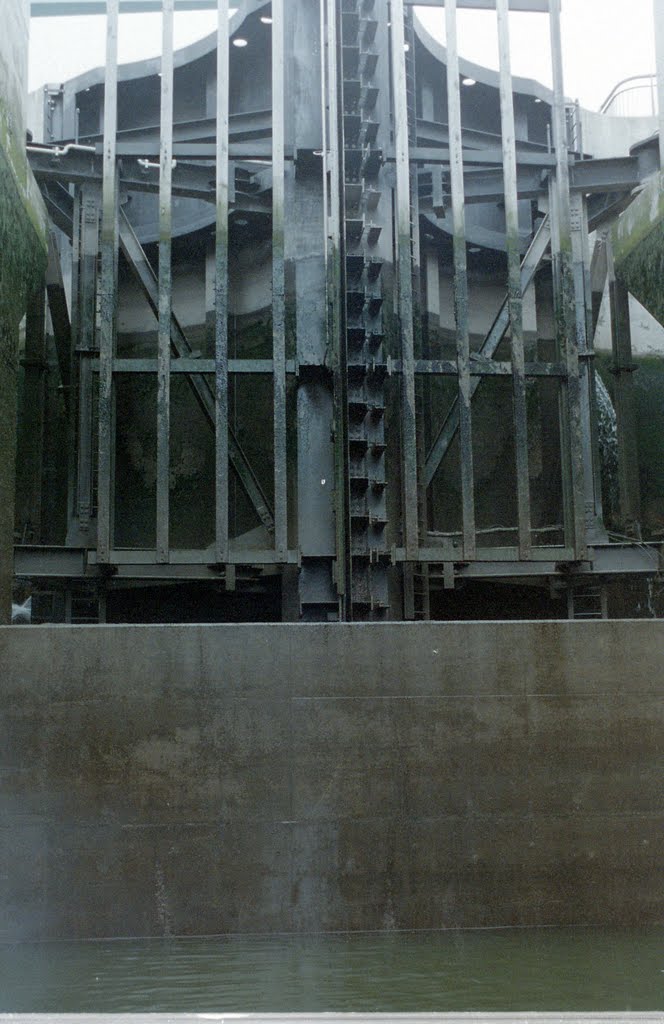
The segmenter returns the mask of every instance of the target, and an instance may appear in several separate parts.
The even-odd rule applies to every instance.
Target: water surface
[[[229,1012],[582,1011],[652,1011],[664,1008],[664,928],[641,930],[517,930],[295,937],[188,939],[0,945],[0,1010],[17,1012]]]

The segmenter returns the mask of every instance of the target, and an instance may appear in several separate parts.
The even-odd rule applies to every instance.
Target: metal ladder
[[[568,619],[573,620],[608,620],[607,590],[606,585],[591,584],[571,584],[567,590],[568,604]]]
[[[377,145],[379,126],[375,113],[379,94],[375,74],[379,58],[374,42],[379,25],[375,0],[342,0],[341,13],[343,105],[343,207],[345,234],[347,420],[348,456],[350,573],[351,616],[355,620],[385,619],[389,608],[387,570],[389,559],[386,540],[385,385],[388,369],[384,353],[382,274],[383,260],[376,250],[383,229],[375,216],[382,198],[379,178],[383,156]]]

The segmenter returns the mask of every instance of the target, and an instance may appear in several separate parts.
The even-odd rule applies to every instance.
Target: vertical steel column
[[[468,286],[466,240],[464,179],[462,145],[461,100],[457,29],[457,0],[447,0],[445,9],[446,23],[448,118],[454,254],[454,295],[457,347],[459,426],[464,559],[474,559],[476,554],[476,538],[472,431]]]
[[[640,539],[640,489],[638,448],[634,402],[633,377],[635,366],[633,361],[629,301],[629,292],[625,285],[616,278],[611,240],[609,236],[607,252],[607,261],[611,320],[614,385],[614,402],[616,417],[618,448],[618,473],[620,514],[623,528],[628,535]]]
[[[341,205],[341,167],[339,117],[339,61],[337,15],[337,0],[321,0],[321,52],[323,79],[322,100],[323,151],[324,155],[324,222],[326,226],[325,250],[327,306],[327,349],[331,356],[334,392],[334,454],[335,476],[334,484],[336,556],[335,582],[343,619],[349,617],[350,607],[349,593],[350,559],[347,543],[348,517],[347,504],[348,468],[346,412],[347,408],[344,365],[345,361],[345,345],[341,299],[342,254]]]
[[[659,139],[660,167],[664,172],[664,0],[653,0],[653,7],[655,26],[656,65],[657,75],[658,115]]]
[[[556,161],[556,175],[554,196],[557,212],[559,247],[557,251],[553,250],[554,263],[557,267],[559,285],[556,296],[556,323],[558,344],[567,366],[566,401],[570,478],[570,508],[568,514],[576,559],[583,559],[586,554],[584,507],[584,470],[582,452],[582,434],[578,343],[576,332],[576,318],[571,230],[569,172],[560,15],[560,0],[550,0],[550,34],[554,92],[553,111],[553,138]]]
[[[173,86],[174,72],[173,49],[173,22],[174,0],[162,0],[162,42],[161,75],[159,214],[159,272],[158,276],[159,300],[157,419],[157,562],[166,564],[170,559],[170,378],[171,343],[172,281],[172,187],[173,145]]]
[[[285,57],[285,23],[284,0],[272,0],[272,104],[273,116],[272,139],[273,199],[272,252],[273,378],[274,428],[274,488],[275,550],[279,561],[286,562],[288,546],[287,507],[287,443],[286,420],[286,335],[285,312]]]
[[[596,470],[598,458],[594,425],[596,404],[593,358],[592,319],[592,301],[590,281],[590,258],[586,199],[579,193],[573,193],[570,198],[571,229],[575,301],[576,331],[579,351],[580,399],[582,438],[582,453],[584,472],[584,501],[586,534],[587,540],[597,539],[597,532],[601,527],[601,500],[598,496],[596,486]]]
[[[79,380],[79,359],[76,349],[79,327],[79,308],[80,238],[81,191],[78,187],[74,190],[73,203],[73,225],[71,249],[71,317],[70,321],[71,337],[70,379],[72,383],[71,401],[69,407],[67,436],[68,444],[67,499],[67,535],[69,536],[74,526],[73,520],[77,513],[78,487],[78,468],[76,448],[77,436],[78,411],[77,407]],[[99,233],[98,231],[97,251],[99,251]]]
[[[76,512],[79,527],[86,541],[93,508],[93,377],[91,361],[95,354],[96,344],[95,330],[97,287],[97,261],[99,246],[99,195],[96,187],[82,186],[79,190],[79,198],[75,205],[75,226],[73,243],[76,247],[76,261],[78,268],[76,283],[76,297],[77,303],[75,344],[78,361],[78,434]]]
[[[107,0],[107,35],[104,104],[101,257],[99,377],[99,455],[98,478],[98,528],[97,545],[99,563],[108,563],[110,559],[112,524],[111,502],[112,498],[113,400],[113,360],[115,349],[115,332],[117,299],[118,199],[116,156],[117,112],[117,73],[119,0]]]
[[[228,360],[228,307],[229,285],[228,277],[229,155],[229,0],[218,0],[217,55],[216,161],[216,228],[215,251],[215,366],[216,476],[216,561],[220,564],[228,561],[229,509]]]
[[[497,13],[500,71],[500,89],[505,212],[508,273],[508,307],[510,320],[513,394],[513,410],[515,437],[517,483],[519,554],[522,560],[529,559],[531,548],[531,528],[527,415],[523,321],[523,295],[521,283],[521,271],[515,125],[511,65],[508,0],[497,0]]]
[[[413,562],[418,560],[419,543],[418,528],[417,457],[412,270],[410,172],[404,17],[404,0],[391,0],[392,87],[396,162],[396,238],[398,313],[401,341],[402,373],[402,440],[404,544],[406,561]]]

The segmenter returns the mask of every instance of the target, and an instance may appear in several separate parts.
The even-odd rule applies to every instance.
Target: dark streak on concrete
[[[664,734],[664,625],[656,621],[589,623],[454,623],[296,626],[46,627],[0,629],[0,939],[162,935],[165,920],[173,934],[588,924],[644,924],[664,921],[664,791],[660,783]]]

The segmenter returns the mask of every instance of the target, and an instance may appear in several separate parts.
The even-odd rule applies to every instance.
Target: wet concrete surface
[[[664,790],[660,784],[664,743],[664,623],[636,621],[587,623],[449,623],[337,626],[36,627],[0,630],[0,881],[3,908],[0,939],[37,939],[598,924],[640,926],[664,921]]]

